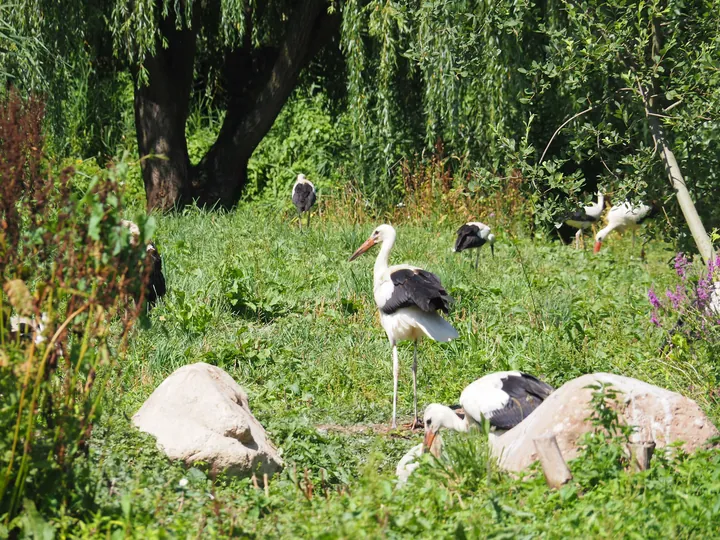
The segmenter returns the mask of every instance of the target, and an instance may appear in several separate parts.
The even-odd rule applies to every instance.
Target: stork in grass
[[[380,313],[380,321],[392,348],[393,376],[393,402],[392,427],[396,429],[398,379],[399,375],[399,364],[397,346],[399,341],[414,340],[414,348],[412,369],[414,402],[414,418],[411,428],[418,424],[417,405],[417,348],[418,340],[425,336],[436,341],[447,342],[458,337],[457,331],[438,312],[448,313],[452,299],[441,283],[438,277],[430,272],[413,266],[405,265],[388,266],[388,259],[396,239],[396,231],[392,226],[384,224],[377,227],[370,236],[353,254],[349,260],[353,261],[376,244],[382,244],[375,263],[373,275],[375,301]]]
[[[435,439],[441,428],[464,432],[475,426],[482,427],[486,421],[496,435],[517,426],[526,418],[554,391],[553,387],[531,375],[517,371],[506,371],[488,374],[470,384],[462,391],[459,402],[464,411],[464,416],[458,415],[452,408],[436,403],[428,405],[425,410],[423,420],[425,433],[423,445],[425,449],[432,448]]]
[[[606,218],[607,222],[607,226],[602,229],[597,233],[595,238],[594,253],[599,253],[603,242],[609,233],[615,230],[622,232],[629,228],[632,232],[632,238],[633,248],[635,245],[635,238],[637,227],[647,219],[654,216],[658,211],[658,207],[654,202],[649,205],[643,203],[639,203],[634,205],[627,201],[614,206],[609,210]]]
[[[166,294],[166,283],[164,275],[162,271],[162,259],[160,254],[153,242],[149,242],[146,246],[146,252],[150,260],[151,266],[149,280],[145,296],[149,308],[154,306],[159,298]],[[140,230],[137,224],[128,220],[121,220],[121,225],[127,228],[130,233],[130,243],[134,246],[138,246],[140,241]]]
[[[555,225],[558,229],[564,224],[568,225],[574,228],[578,229],[575,236],[575,246],[578,250],[581,242],[584,250],[584,231],[599,221],[604,208],[605,198],[603,192],[597,192],[598,201],[573,212],[567,214],[562,217],[560,222],[556,222]]]
[[[468,249],[476,249],[475,269],[477,270],[479,259],[479,248],[488,243],[490,247],[492,255],[494,256],[494,250],[495,236],[491,232],[490,227],[480,222],[468,222],[460,227],[456,232],[457,236],[453,252],[461,252]]]
[[[302,174],[298,174],[297,179],[292,190],[292,200],[298,213],[298,218],[301,231],[302,229],[302,225],[301,221],[303,212],[307,214],[307,226],[309,229],[310,221],[310,211],[316,200],[316,193],[314,185]]]

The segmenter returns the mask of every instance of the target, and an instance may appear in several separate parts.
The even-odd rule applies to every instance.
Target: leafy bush
[[[113,363],[118,355],[123,354],[130,331],[141,312],[149,266],[145,264],[145,250],[131,246],[129,231],[119,223],[122,207],[117,192],[116,171],[93,179],[82,197],[69,187],[73,172],[70,168],[55,179],[45,171],[41,130],[44,111],[42,103],[33,99],[25,103],[14,93],[0,107],[0,275],[4,292],[0,292],[0,470],[0,519],[5,532],[22,526],[35,508],[42,513],[48,505],[67,506],[80,491],[73,490],[83,475],[73,465],[87,453],[87,445]],[[138,220],[145,240],[152,232],[152,221]],[[25,498],[27,514],[24,521],[15,519]]]

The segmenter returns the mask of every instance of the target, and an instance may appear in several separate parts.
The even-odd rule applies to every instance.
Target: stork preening
[[[302,227],[301,218],[303,213],[307,213],[307,226],[309,229],[310,221],[310,211],[316,200],[316,193],[314,185],[302,174],[298,174],[297,179],[293,187],[292,194],[292,200],[298,213],[298,218],[301,231]]]
[[[386,333],[392,349],[393,373],[393,401],[392,428],[396,427],[399,366],[397,343],[406,340],[414,340],[414,352],[412,368],[414,403],[414,413],[413,428],[418,421],[417,408],[417,345],[422,336],[426,336],[436,341],[446,342],[458,337],[458,332],[437,311],[448,313],[452,299],[444,288],[436,275],[417,267],[406,265],[388,266],[388,259],[396,238],[396,231],[392,226],[384,224],[377,227],[370,236],[355,252],[348,260],[352,261],[376,244],[381,242],[382,246],[375,262],[373,276],[375,301],[380,313],[381,324]]]
[[[622,232],[629,228],[632,232],[632,236],[633,248],[635,245],[635,238],[636,230],[642,222],[658,213],[658,207],[654,204],[648,205],[641,203],[634,205],[627,201],[622,203],[614,206],[608,211],[607,218],[607,226],[602,229],[597,233],[595,238],[594,253],[598,253],[602,247],[602,243],[609,233],[615,230]]]
[[[563,216],[560,222],[555,223],[556,228],[560,228],[564,224],[574,228],[578,229],[575,236],[575,248],[579,249],[581,241],[584,249],[584,231],[599,221],[604,208],[605,201],[603,192],[597,192],[598,201],[587,206],[584,206],[581,210],[577,210]]]
[[[164,275],[162,271],[162,258],[153,242],[149,242],[146,247],[146,253],[150,260],[152,267],[150,271],[149,280],[146,292],[146,299],[148,303],[148,307],[153,307],[156,303],[158,299],[166,294],[166,284]],[[140,241],[140,230],[137,224],[128,220],[121,220],[121,225],[125,227],[129,230],[131,237],[130,241],[132,246],[137,246]]]
[[[494,250],[495,236],[491,232],[490,227],[480,222],[468,222],[460,227],[457,231],[457,236],[453,251],[456,252],[461,252],[468,249],[476,249],[475,269],[477,270],[479,258],[479,248],[488,243],[490,247],[492,255],[494,256]]]
[[[511,429],[523,421],[554,391],[553,387],[531,375],[516,371],[508,371],[489,374],[475,381],[466,387],[461,394],[459,402],[465,411],[462,418],[449,407],[437,403],[428,405],[424,414],[424,448],[430,448],[440,429],[444,428],[464,432],[468,431],[472,426],[482,426],[486,420],[496,432]]]

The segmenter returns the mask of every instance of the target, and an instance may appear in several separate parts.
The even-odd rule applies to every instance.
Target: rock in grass
[[[158,446],[170,459],[183,461],[188,465],[200,461],[207,462],[212,470],[243,476],[267,473],[271,475],[284,465],[275,448],[268,439],[265,430],[249,410],[247,393],[223,370],[205,363],[196,363],[179,368],[163,381],[133,417],[133,422],[139,429],[156,437]]]
[[[621,423],[635,427],[630,437],[630,443],[655,443],[656,451],[678,441],[682,441],[681,449],[690,453],[703,446],[708,439],[719,434],[717,429],[694,401],[674,392],[632,378],[606,373],[596,373],[582,376],[570,381],[554,392],[522,423],[493,440],[493,453],[499,460],[502,467],[510,471],[521,471],[538,459],[533,439],[548,435],[555,435],[565,461],[578,457],[580,437],[594,428],[587,419],[592,413],[591,397],[594,390],[587,386],[600,384],[611,385],[617,393],[617,410]]]

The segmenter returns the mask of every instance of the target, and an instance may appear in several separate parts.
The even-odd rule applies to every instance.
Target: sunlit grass
[[[98,498],[110,513],[120,505],[117,493],[129,493],[139,517],[125,529],[141,535],[164,524],[183,536],[186,530],[240,534],[316,535],[323,531],[346,537],[362,531],[369,536],[439,529],[450,535],[463,519],[469,530],[481,535],[480,514],[496,532],[554,535],[547,522],[556,510],[562,514],[560,530],[613,536],[602,528],[629,514],[626,498],[647,485],[630,477],[593,495],[617,511],[602,511],[595,525],[572,526],[590,509],[573,493],[550,494],[540,480],[524,485],[501,475],[496,486],[477,491],[451,487],[457,478],[430,492],[430,480],[421,476],[417,495],[394,494],[390,480],[399,457],[420,441],[420,434],[389,435],[380,431],[317,433],[319,423],[343,426],[390,423],[392,387],[390,350],[372,299],[372,252],[351,263],[346,259],[372,230],[374,223],[351,224],[316,217],[310,230],[300,233],[291,213],[270,206],[250,205],[228,214],[190,210],[181,215],[160,217],[156,241],[163,256],[169,293],[152,312],[150,329],[138,330],[93,446],[100,474],[119,478],[113,492],[100,488]],[[463,387],[486,372],[509,369],[526,370],[557,386],[584,373],[606,371],[639,378],[695,398],[714,421],[720,419],[720,407],[713,393],[718,384],[718,368],[702,347],[669,357],[660,350],[666,335],[651,324],[646,292],[651,285],[661,290],[674,280],[669,247],[655,241],[647,246],[647,260],[641,262],[628,237],[612,236],[599,256],[539,238],[511,237],[499,229],[495,259],[484,249],[476,272],[471,257],[450,253],[456,224],[444,219],[395,224],[399,237],[390,263],[410,262],[437,273],[456,301],[449,318],[461,337],[448,345],[424,340],[420,346],[419,403],[456,402]],[[274,483],[268,500],[243,480],[216,486],[220,514],[203,499],[211,484],[201,474],[195,483],[200,494],[185,494],[182,513],[172,513],[182,495],[174,485],[186,472],[153,452],[153,439],[134,433],[127,420],[165,377],[180,366],[200,360],[221,366],[249,391],[250,406],[283,453],[289,467]],[[400,413],[407,420],[412,411],[411,344],[401,345]],[[317,498],[307,502],[293,475],[308,468]],[[668,500],[653,503],[664,512],[653,523],[675,523]],[[713,469],[700,479],[702,466],[691,465],[693,481],[712,484]],[[671,467],[663,474],[667,483],[682,474]],[[235,280],[242,282],[241,293],[228,294]],[[509,514],[515,497],[526,501]],[[413,501],[423,508],[424,518],[413,510]]]

